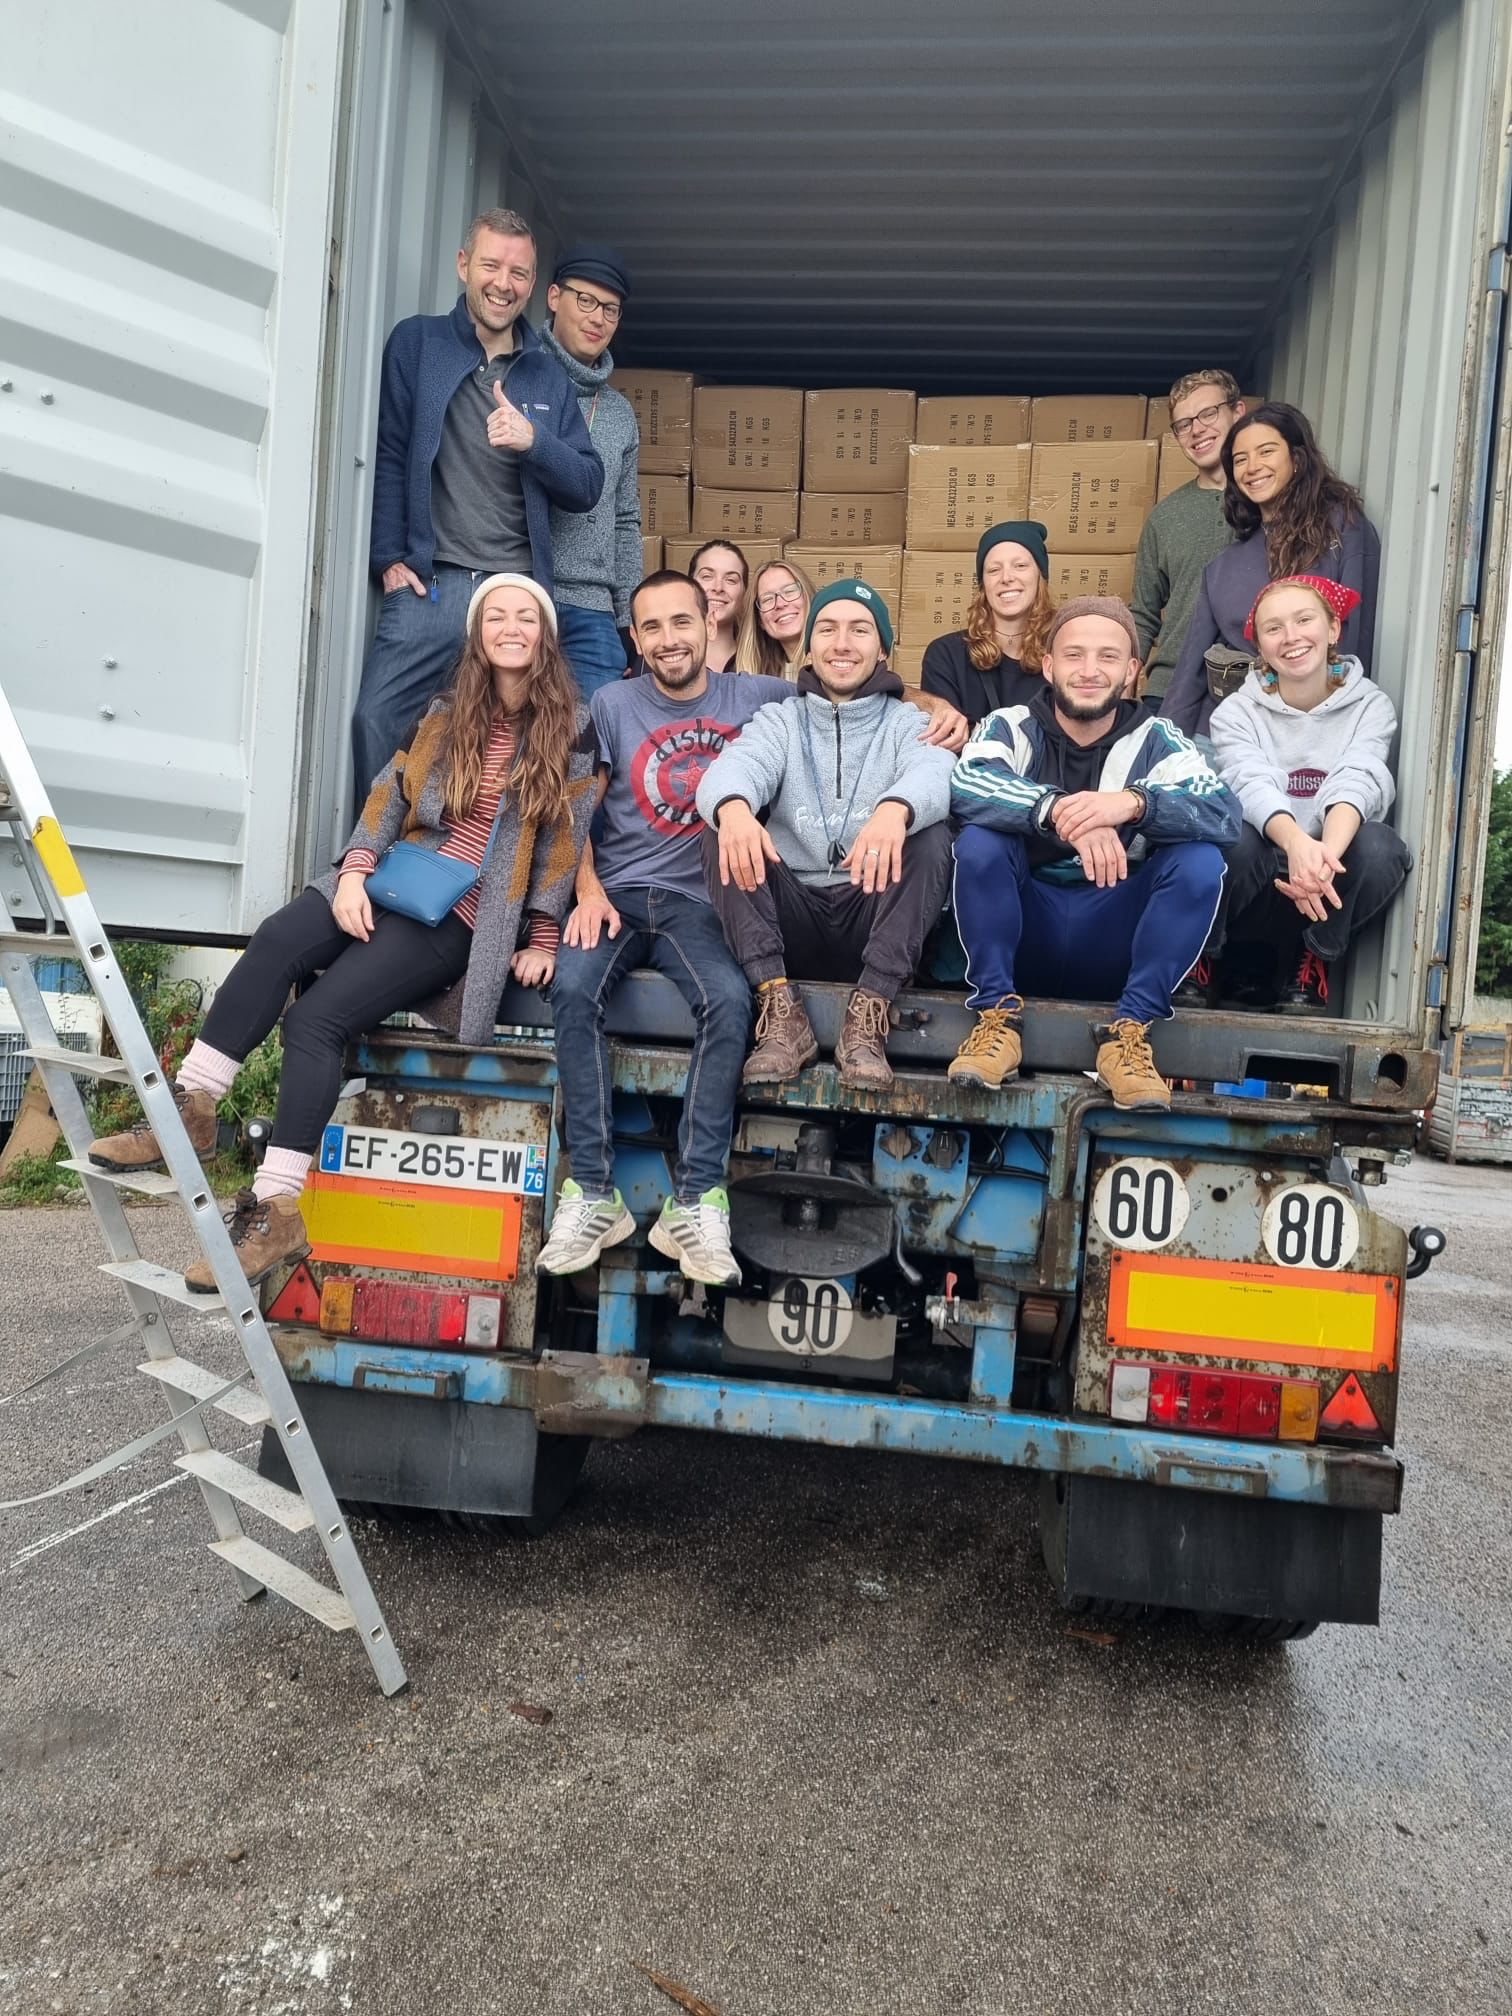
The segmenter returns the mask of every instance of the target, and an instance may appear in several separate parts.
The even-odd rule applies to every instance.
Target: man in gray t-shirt
[[[495,448],[488,436],[489,415],[504,409],[497,392],[507,391],[508,377],[523,353],[518,350],[483,359],[460,383],[448,403],[431,478],[431,506],[436,563],[481,574],[504,571],[532,574],[532,556],[518,453]]]
[[[638,1229],[615,1184],[605,1007],[619,981],[635,966],[651,965],[673,980],[695,1022],[672,1189],[649,1235],[655,1249],[677,1260],[688,1279],[735,1286],[741,1275],[730,1248],[728,1199],[724,1187],[735,1103],[750,1025],[751,991],[728,946],[705,887],[696,789],[704,770],[765,704],[793,699],[796,689],[782,680],[707,671],[707,598],[687,576],[663,570],[640,584],[632,600],[632,630],[646,673],[601,689],[590,703],[600,746],[601,832],[579,869],[576,907],[566,922],[552,992],[558,1076],[572,1177],[563,1187],[537,1268],[552,1275],[579,1272]]]

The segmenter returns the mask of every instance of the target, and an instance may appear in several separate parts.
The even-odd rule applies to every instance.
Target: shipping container
[[[1178,0],[1124,19],[1092,0],[1003,14],[983,0],[918,15],[888,0],[855,19],[832,1],[721,16],[662,0],[635,7],[456,0],[9,0],[0,114],[0,584],[8,614],[2,676],[110,924],[202,940],[243,934],[331,856],[350,796],[347,726],[374,603],[366,566],[379,349],[397,317],[451,306],[455,249],[471,213],[504,202],[535,220],[543,276],[564,238],[589,235],[621,246],[635,276],[620,361],[771,385],[903,385],[924,394],[1164,393],[1177,370],[1217,362],[1307,409],[1336,465],[1359,482],[1385,542],[1376,671],[1401,713],[1399,824],[1418,860],[1406,897],[1352,961],[1345,1010],[1356,1022],[1420,1041],[1461,1020],[1471,964],[1505,575],[1509,16],[1504,0],[1280,0],[1238,11]],[[1286,107],[1267,131],[1235,115],[1238,99]]]

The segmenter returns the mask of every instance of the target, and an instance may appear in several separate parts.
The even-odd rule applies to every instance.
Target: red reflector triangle
[[[1380,1424],[1356,1376],[1351,1372],[1345,1378],[1325,1407],[1319,1419],[1319,1432],[1380,1434]]]
[[[292,1272],[266,1313],[266,1320],[313,1325],[318,1324],[320,1313],[320,1293],[307,1265],[301,1261]]]

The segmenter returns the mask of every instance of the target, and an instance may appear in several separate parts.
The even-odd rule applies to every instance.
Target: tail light
[[[1186,1431],[1265,1440],[1314,1441],[1318,1435],[1319,1395],[1315,1382],[1195,1368],[1119,1362],[1110,1368],[1109,1411],[1114,1420]]]

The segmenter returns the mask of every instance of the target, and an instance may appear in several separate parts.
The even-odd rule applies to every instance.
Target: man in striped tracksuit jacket
[[[1171,1089],[1156,1071],[1147,1033],[1152,1022],[1170,1016],[1172,993],[1199,957],[1216,913],[1224,875],[1223,849],[1237,841],[1242,819],[1236,798],[1190,739],[1125,694],[1139,668],[1137,635],[1129,610],[1115,597],[1079,597],[1061,607],[1047,635],[1046,688],[1028,705],[999,709],[983,719],[955,765],[951,809],[961,828],[955,842],[954,905],[978,1022],[949,1069],[952,1077],[995,1087],[1016,1074],[1021,1058],[1022,993],[1116,1003],[1098,1034],[1097,1075],[1120,1107],[1168,1107]]]

